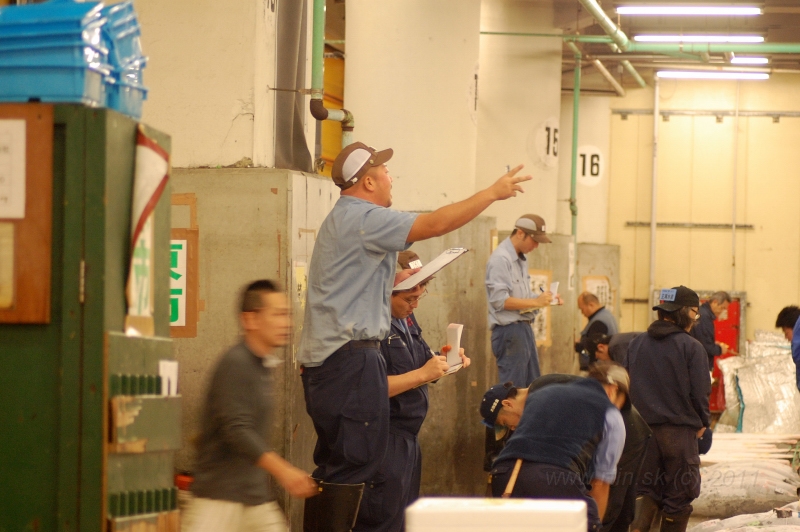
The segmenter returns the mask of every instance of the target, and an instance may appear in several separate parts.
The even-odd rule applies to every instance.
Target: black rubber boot
[[[664,515],[662,518],[661,527],[661,532],[684,532],[686,531],[690,515],[682,516],[668,516]]]
[[[635,505],[635,514],[634,519],[631,525],[631,532],[649,532],[655,515],[659,508],[656,502],[650,497],[646,495],[643,495],[636,498]]]
[[[358,512],[365,484],[344,484],[328,483],[317,480],[319,487],[319,494],[305,500],[304,509],[303,532],[350,532],[354,525]]]

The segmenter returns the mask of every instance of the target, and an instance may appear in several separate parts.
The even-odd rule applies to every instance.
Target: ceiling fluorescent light
[[[741,72],[696,71],[660,71],[656,73],[659,78],[682,79],[697,79],[720,80],[764,80],[769,79],[769,74],[765,73]]]
[[[764,41],[764,36],[748,35],[637,35],[633,39],[638,42],[669,43],[760,43]]]
[[[769,59],[765,57],[733,57],[730,62],[731,64],[754,65],[764,64],[768,64]]]
[[[762,9],[757,7],[719,6],[620,6],[616,8],[617,13],[621,15],[652,15],[679,16],[683,15],[690,16],[753,16],[762,14]]]

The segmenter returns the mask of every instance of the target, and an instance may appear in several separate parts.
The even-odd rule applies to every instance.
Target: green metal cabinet
[[[54,106],[53,147],[53,217],[50,319],[48,324],[0,324],[0,532],[23,530],[96,531],[112,528],[108,516],[145,512],[174,506],[172,487],[174,449],[180,445],[180,435],[174,436],[175,416],[180,427],[180,397],[155,397],[153,386],[111,390],[120,378],[155,383],[159,360],[173,358],[169,330],[169,189],[163,194],[155,210],[155,338],[129,338],[122,333],[126,307],[124,291],[129,262],[131,202],[137,122],[115,112],[74,105]],[[131,424],[128,439],[145,443],[127,447],[113,444],[112,391],[127,406],[138,401],[138,424]],[[146,127],[144,131],[169,152],[170,137]]]

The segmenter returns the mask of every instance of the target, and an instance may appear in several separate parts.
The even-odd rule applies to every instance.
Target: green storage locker
[[[131,204],[137,122],[116,112],[74,105],[0,104],[0,121],[25,118],[28,126],[26,140],[28,168],[48,164],[52,153],[52,200],[48,199],[48,182],[27,180],[25,220],[0,219],[0,228],[14,235],[0,242],[0,283],[4,267],[13,266],[15,279],[38,278],[46,293],[34,319],[22,319],[0,306],[0,532],[24,530],[71,531],[127,530],[135,520],[152,523],[150,530],[177,529],[175,490],[173,486],[173,455],[180,445],[180,396],[158,396],[159,361],[173,359],[169,329],[169,186],[161,196],[154,213],[154,337],[128,337],[123,331],[126,310],[125,287],[130,259]],[[26,281],[16,281],[14,306],[22,308],[36,298]],[[36,213],[52,213],[51,236],[23,224],[47,218]],[[168,152],[169,136],[145,127],[144,132]]]

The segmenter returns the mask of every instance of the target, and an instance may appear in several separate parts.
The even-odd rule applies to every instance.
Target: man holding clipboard
[[[409,289],[393,292],[391,299],[391,328],[388,337],[380,342],[381,353],[386,364],[390,405],[389,440],[385,457],[375,480],[365,486],[362,502],[363,510],[353,531],[401,532],[404,528],[404,509],[419,497],[422,461],[418,434],[428,410],[428,383],[446,375],[450,367],[445,357],[433,352],[422,336],[422,331],[413,313],[427,293],[427,286],[433,277],[427,277],[419,284]],[[402,251],[398,257],[398,268],[405,270],[421,268],[422,264],[414,251]],[[460,348],[459,354],[462,367],[469,367],[470,361]],[[447,353],[449,346],[444,346],[440,353]]]
[[[537,350],[531,324],[537,310],[552,304],[562,304],[560,296],[549,291],[538,294],[532,293],[526,255],[536,249],[540,243],[550,243],[543,218],[534,214],[526,214],[518,219],[510,236],[498,245],[488,260],[485,279],[489,312],[489,325],[492,332],[492,349],[497,361],[499,382],[513,382],[515,387],[525,388],[541,375]]]

